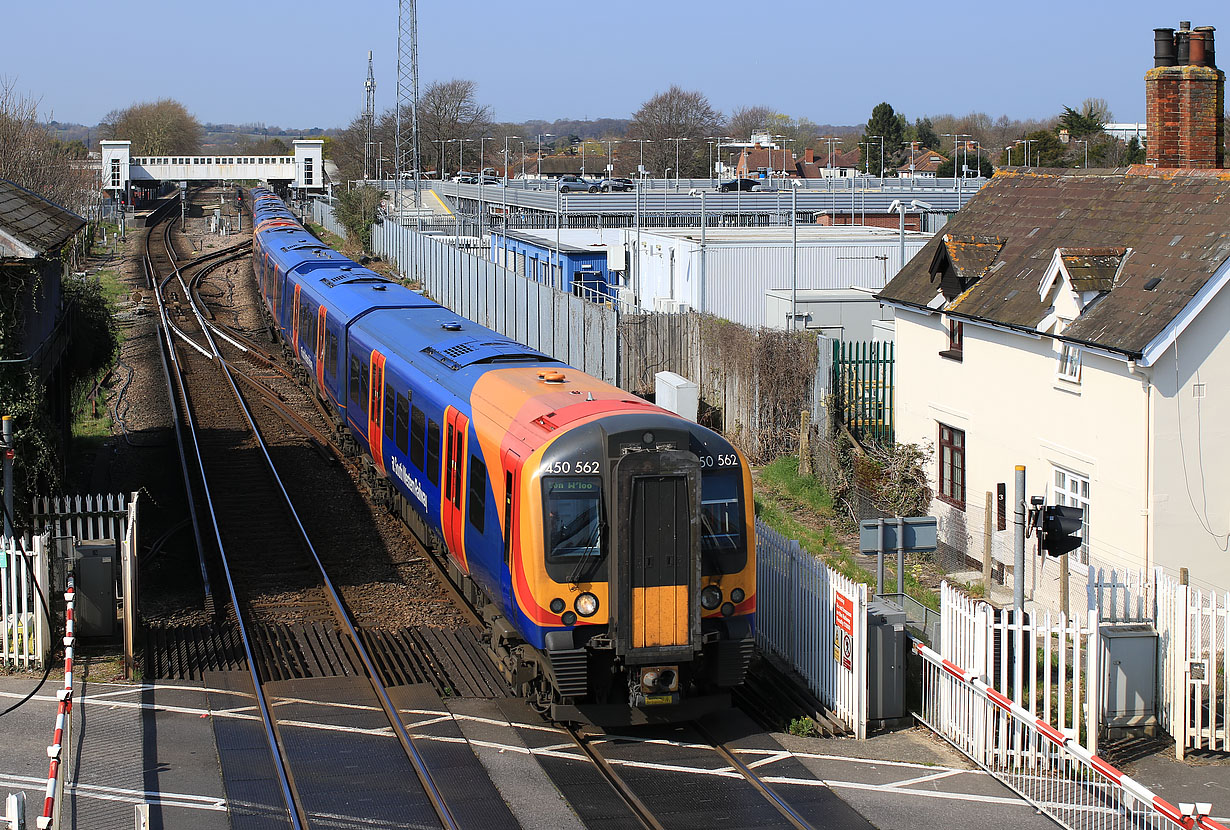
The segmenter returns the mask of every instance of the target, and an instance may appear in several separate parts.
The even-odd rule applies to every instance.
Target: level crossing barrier
[[[867,586],[846,577],[757,519],[757,604],[756,641],[761,650],[774,653],[789,663],[805,679],[811,692],[844,721],[858,740],[866,737],[868,717],[867,674]]]
[[[917,641],[913,650],[922,658],[922,699],[917,717],[996,778],[1064,827],[1079,830],[1097,828],[1101,830],[1171,828],[1187,830],[1225,830],[1224,826],[1208,817],[1210,805],[1184,805],[1185,810],[1172,805],[1095,754],[988,685],[980,678]]]
[[[38,830],[60,828],[60,812],[62,808],[65,781],[70,774],[69,767],[72,755],[72,718],[74,634],[75,586],[73,577],[70,573],[66,578],[66,589],[64,595],[66,606],[66,624],[64,640],[64,685],[56,694],[59,700],[52,744],[48,746],[49,769],[42,814],[36,821]]]

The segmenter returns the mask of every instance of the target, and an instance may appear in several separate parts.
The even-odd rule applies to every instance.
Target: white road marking
[[[895,788],[902,788],[917,784],[941,779],[960,774],[965,771],[955,770],[950,770],[896,782],[888,785]]]
[[[138,790],[109,786],[67,783],[67,789],[75,794],[95,799],[126,802],[135,804],[144,803],[158,804],[164,806],[213,811],[226,811],[226,800],[222,797]],[[43,791],[48,783],[46,777],[38,778],[0,773],[0,783],[9,786],[32,790]]]

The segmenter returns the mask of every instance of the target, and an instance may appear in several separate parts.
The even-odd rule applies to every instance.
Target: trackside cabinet
[[[1120,624],[1101,626],[1104,726],[1110,729],[1147,726],[1156,723],[1156,693],[1158,634],[1152,626],[1145,624]]]
[[[116,609],[116,592],[118,565],[118,549],[115,540],[100,540],[76,543],[74,557],[74,571],[77,600],[75,614],[76,633],[84,637],[113,637],[117,628]]]
[[[906,666],[905,640],[906,616],[905,611],[883,600],[870,600],[867,606],[868,623],[867,627],[868,643],[868,718],[873,721],[897,719],[905,716],[905,688]]]

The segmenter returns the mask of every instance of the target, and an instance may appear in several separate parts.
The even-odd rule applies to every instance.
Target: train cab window
[[[603,520],[601,497],[601,479],[596,476],[577,477],[548,477],[543,479],[546,551],[548,570],[556,581],[572,581],[571,577],[581,578],[580,570],[587,564],[596,564],[601,557]]]
[[[412,407],[411,413],[410,436],[410,458],[412,462],[418,469],[423,470],[425,465],[425,413],[417,407]]]
[[[428,423],[426,447],[426,474],[433,485],[439,485],[440,469],[441,429],[439,423],[429,419]]]
[[[740,492],[741,476],[736,473],[715,473],[703,476],[701,488],[701,530],[702,574],[727,573],[742,570],[746,563],[746,553],[744,541],[744,521]]]
[[[383,411],[383,427],[384,435],[390,439],[395,440],[395,420],[396,398],[394,390],[391,385],[386,383],[384,388]]]
[[[410,411],[410,398],[396,393],[395,408],[395,442],[399,450],[405,455],[408,451],[408,442]]]
[[[468,510],[469,521],[480,534],[484,532],[485,518],[485,497],[487,482],[487,476],[485,464],[475,456],[470,457],[469,477]]]
[[[326,373],[330,375],[336,375],[338,360],[338,339],[336,333],[326,330]]]
[[[349,399],[356,404],[365,399],[364,398],[361,387],[361,363],[358,357],[352,356],[350,360],[349,387]]]

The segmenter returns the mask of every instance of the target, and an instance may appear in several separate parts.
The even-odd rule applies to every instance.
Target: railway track
[[[237,628],[248,673],[247,683],[231,678],[236,692],[249,691],[260,713],[260,733],[272,763],[264,778],[265,807],[232,817],[233,826],[276,827],[352,826],[351,822],[387,821],[389,826],[456,828],[477,824],[459,819],[456,802],[450,803],[403,721],[366,642],[352,622],[340,594],[329,577],[277,471],[249,403],[239,389],[245,382],[222,353],[223,332],[210,322],[193,293],[176,256],[168,223],[147,235],[147,272],[155,287],[164,333],[168,379],[179,418],[185,474],[200,549],[216,554],[216,569],[202,565],[203,579],[230,603],[226,613]],[[338,653],[326,662],[351,666],[338,677],[301,679],[297,644],[278,637],[273,624],[289,621],[327,631]],[[301,726],[304,707],[325,722],[361,710],[365,716],[357,732],[330,733],[326,746]],[[349,757],[363,759],[344,774],[329,762]],[[484,826],[512,825],[486,804],[489,810]],[[347,813],[356,802],[367,805],[358,815]],[[393,739],[373,740],[373,734],[392,735]],[[245,346],[232,339],[231,347],[243,351]]]

